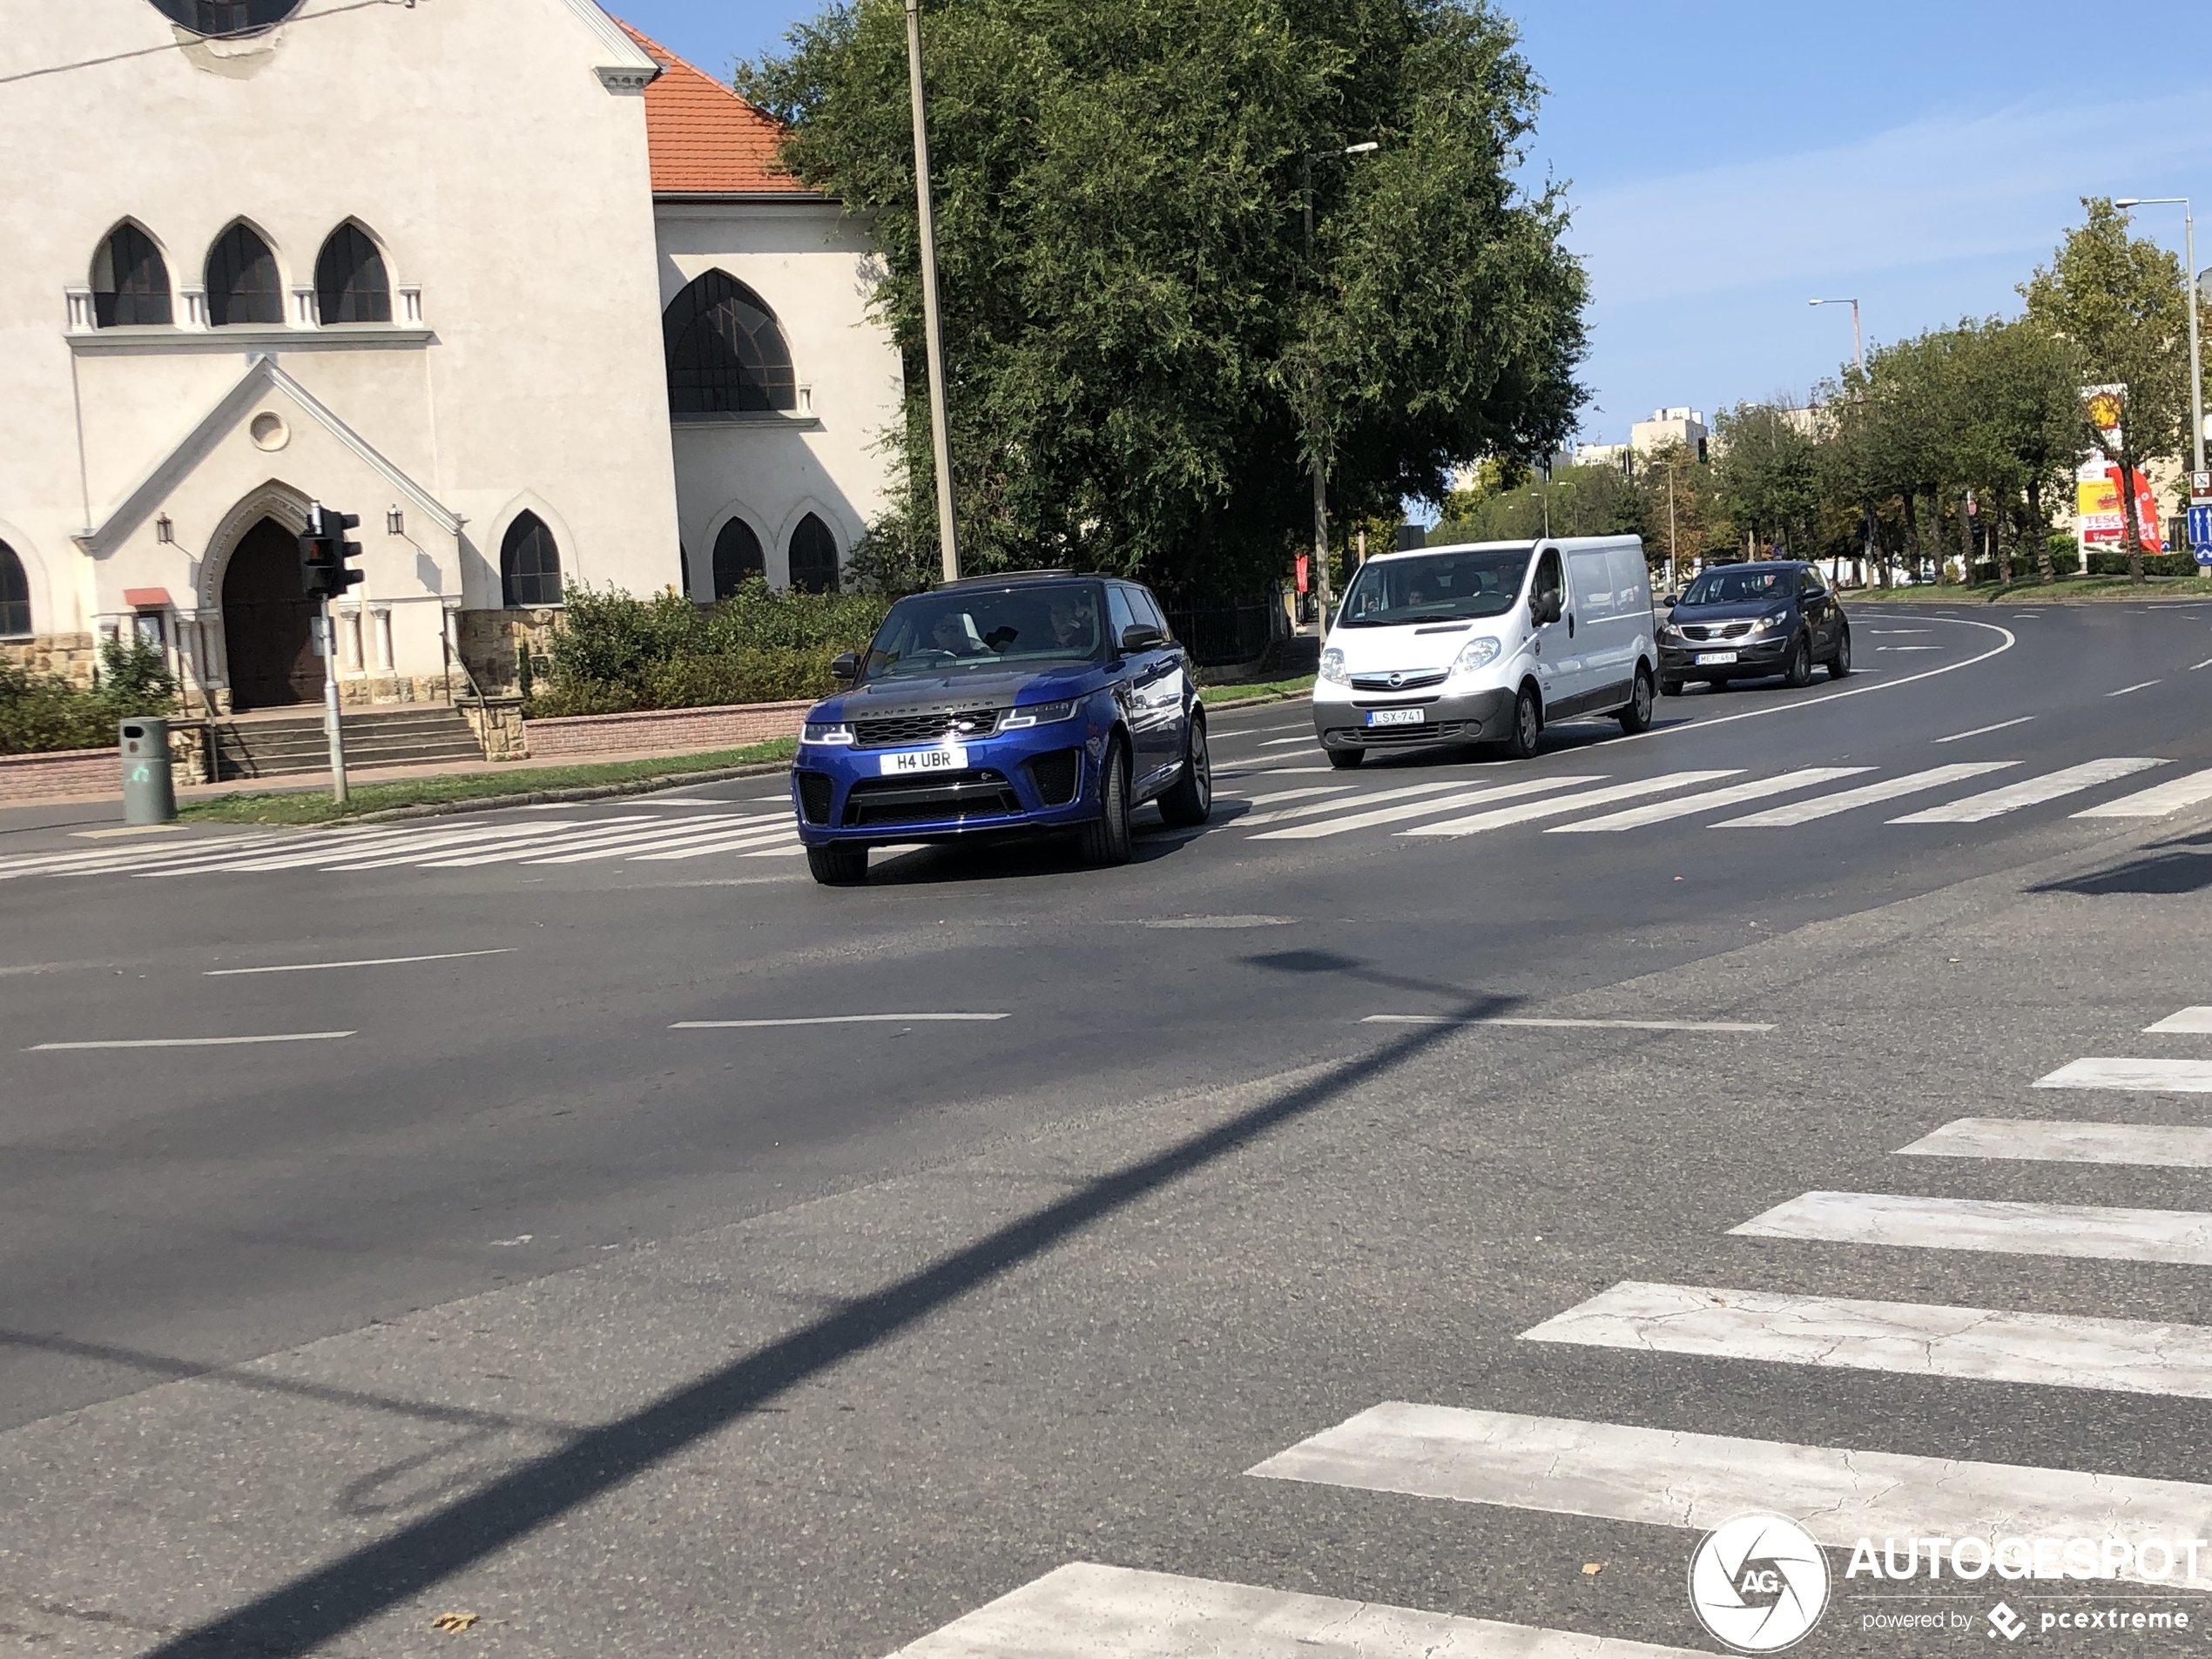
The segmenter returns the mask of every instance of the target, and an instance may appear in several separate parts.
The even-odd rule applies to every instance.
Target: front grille
[[[1419,743],[1457,737],[1468,730],[1470,722],[1445,722],[1428,725],[1410,727],[1354,728],[1342,734],[1361,746],[1383,746]]]
[[[947,738],[986,737],[995,732],[1001,711],[991,707],[961,711],[945,711],[853,721],[856,747],[883,748],[927,744]]]
[[[833,792],[833,781],[827,773],[802,771],[794,773],[801,810],[806,823],[824,826],[829,821]]]
[[[843,824],[853,826],[949,820],[959,821],[1016,815],[1022,810],[1019,797],[1003,773],[995,769],[979,768],[910,780],[895,778],[865,779],[853,783],[846,797]]]
[[[1357,690],[1374,691],[1417,689],[1440,684],[1447,678],[1448,669],[1434,669],[1386,673],[1352,674],[1349,684]]]
[[[1681,631],[1689,639],[1702,641],[1739,638],[1751,632],[1752,624],[1746,621],[1723,624],[1684,626]]]
[[[1081,776],[1081,750],[1070,748],[1036,757],[1027,762],[1031,780],[1042,806],[1061,807],[1072,802],[1076,795]]]

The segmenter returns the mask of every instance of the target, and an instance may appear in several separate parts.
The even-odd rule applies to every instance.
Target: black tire
[[[1532,758],[1537,752],[1542,725],[1541,705],[1534,686],[1524,685],[1517,693],[1511,727],[1503,745],[1506,752],[1511,759],[1522,759]]]
[[[1649,730],[1652,722],[1654,701],[1653,687],[1649,674],[1640,665],[1635,673],[1631,700],[1617,715],[1623,733],[1630,736],[1638,735]]]
[[[1210,757],[1204,718],[1191,718],[1184,765],[1175,784],[1159,797],[1158,803],[1163,819],[1171,827],[1190,827],[1204,824],[1210,817],[1213,796]]]
[[[1357,769],[1365,760],[1365,751],[1358,748],[1330,748],[1325,751],[1332,767],[1342,770]]]
[[[1082,855],[1087,862],[1102,867],[1128,863],[1132,848],[1129,790],[1129,761],[1126,747],[1116,738],[1109,749],[1099,782],[1100,815],[1082,826],[1080,834]]]
[[[814,880],[820,885],[838,887],[865,884],[869,854],[866,847],[843,844],[809,846],[806,850],[808,867]]]
[[[1659,685],[1660,694],[1668,697],[1678,697],[1683,695],[1686,688],[1684,680],[1676,677],[1662,677]]]
[[[1811,684],[1814,666],[1810,637],[1801,632],[1794,641],[1784,674],[1784,683],[1789,688],[1800,689]]]
[[[1839,629],[1836,650],[1827,666],[1831,680],[1839,680],[1848,678],[1851,671],[1851,646],[1849,629],[1847,625]]]

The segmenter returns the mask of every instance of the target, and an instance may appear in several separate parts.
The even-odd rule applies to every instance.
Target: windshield
[[[1766,564],[1744,564],[1710,570],[1696,577],[1683,595],[1682,604],[1691,606],[1731,604],[1755,604],[1771,599],[1786,598],[1791,592],[1794,568]]]
[[[1353,582],[1339,619],[1343,626],[1371,626],[1502,615],[1515,604],[1534,545],[1516,545],[1371,561],[1361,567]]]
[[[910,597],[894,605],[867,651],[860,678],[868,680],[995,670],[1011,664],[1041,664],[1090,661],[1099,655],[1102,639],[1096,588],[1088,583],[1025,583],[1014,589],[948,591]]]

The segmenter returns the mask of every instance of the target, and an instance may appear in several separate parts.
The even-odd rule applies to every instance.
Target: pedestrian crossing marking
[[[2078,819],[2120,819],[2162,817],[2212,799],[2212,770],[2206,770],[2082,810],[2071,815]]]
[[[1077,1561],[1061,1567],[898,1650],[890,1659],[1693,1659],[1692,1650],[1332,1597]]]
[[[2075,1088],[2172,1093],[2212,1093],[2212,1062],[2168,1058],[2091,1057],[2077,1060],[2036,1081],[2035,1087],[2044,1089]]]
[[[1386,803],[1467,789],[1470,781],[1463,777],[1446,779],[1364,792],[1352,801],[1321,802],[1263,813],[1247,815],[1237,820],[1238,827],[1251,828],[1304,819],[1347,807],[1361,809]]]
[[[2078,1258],[2212,1265],[2212,1213],[2024,1202],[1816,1190],[1795,1197],[1730,1230],[1737,1236]]]
[[[2212,1129],[2188,1126],[2134,1124],[1981,1117],[1954,1120],[1898,1150],[1904,1156],[2061,1162],[2179,1168],[2212,1168]]]
[[[1741,768],[1674,772],[1584,792],[1579,794],[1504,807],[1399,832],[1402,835],[1463,836],[1573,811],[1583,806],[1602,805],[1739,775]]]
[[[1790,827],[1904,795],[1932,789],[2019,765],[2015,760],[1952,764],[1876,782],[1832,794],[1723,821],[1712,827]]]
[[[1289,801],[1347,793],[1357,786],[1350,785],[1312,786],[1278,792],[1265,795],[1242,798],[1247,806],[1255,809]],[[1234,798],[1224,794],[1224,799]]]
[[[1265,832],[1251,839],[1258,840],[1315,839],[1399,821],[1440,811],[1455,811],[1466,806],[1558,790],[1598,780],[1588,777],[1564,776],[1521,780],[1428,799],[1401,802],[1396,805]]]
[[[2038,805],[2167,763],[2155,758],[2123,757],[2094,760],[1889,820],[1897,824],[1975,823],[2026,806]]]
[[[2186,1399],[2212,1399],[2212,1329],[2196,1325],[1626,1281],[1521,1333],[1523,1340],[1974,1380],[2008,1382]]]
[[[1746,1509],[1792,1517],[1824,1546],[1849,1548],[1860,1536],[2127,1538],[2212,1537],[2212,1485],[1919,1456],[1394,1401],[1376,1406],[1252,1467],[1254,1476],[1687,1529],[1703,1529]],[[2165,1584],[2212,1590],[2212,1577],[2188,1577],[2180,1564]],[[2212,1575],[2211,1558],[2198,1571]]]
[[[2181,1034],[2201,1035],[2212,1034],[2212,1007],[2194,1006],[2184,1008],[2144,1028],[2146,1034]]]
[[[1549,826],[1546,833],[1619,832],[1669,820],[1865,773],[1872,768],[1862,766],[1813,767],[1700,793],[1677,800],[1653,803],[1577,823]]]

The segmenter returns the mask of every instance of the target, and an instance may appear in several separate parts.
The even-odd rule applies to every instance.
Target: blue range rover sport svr
[[[1150,591],[1133,582],[1055,572],[963,579],[895,603],[866,653],[841,656],[833,670],[849,686],[809,710],[791,778],[799,833],[817,881],[844,886],[864,880],[871,846],[948,840],[1016,831],[1076,831],[1090,862],[1118,865],[1130,858],[1133,808],[1153,799],[1170,826],[1199,825],[1211,814],[1212,785],[1202,708],[1186,661]]]

